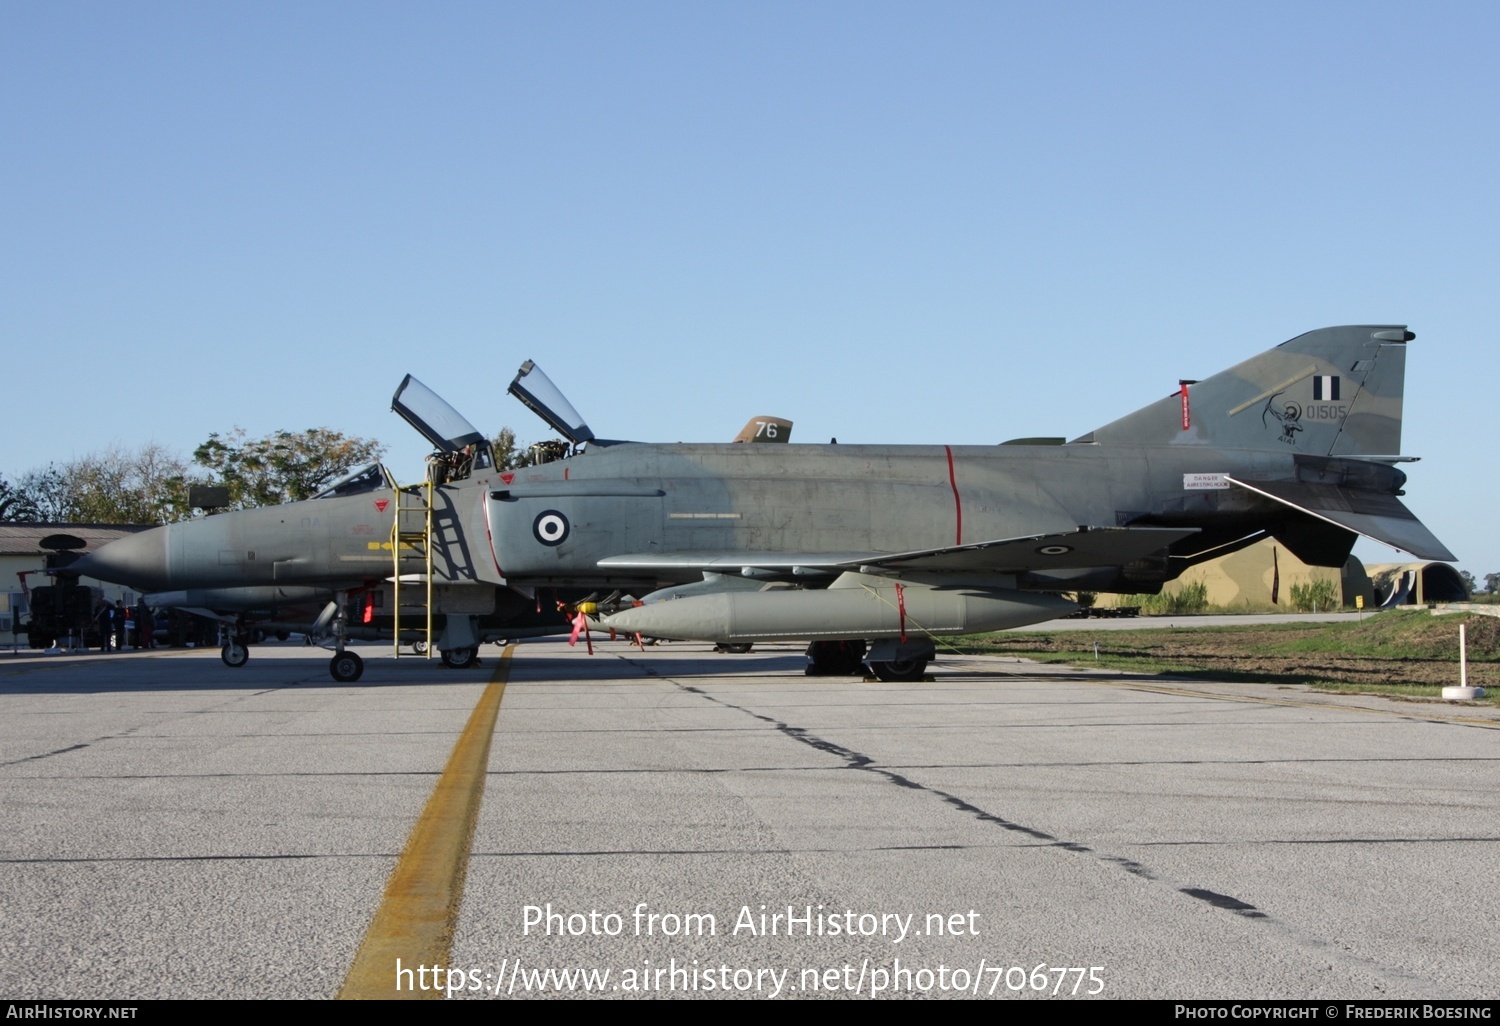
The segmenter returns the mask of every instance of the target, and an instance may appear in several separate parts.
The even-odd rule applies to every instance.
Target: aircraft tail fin
[[[1080,442],[1149,445],[1209,445],[1226,448],[1266,449],[1322,456],[1378,457],[1399,455],[1406,343],[1415,337],[1404,325],[1363,325],[1326,328],[1308,332],[1205,380],[1184,383],[1177,392],[1076,440]]]

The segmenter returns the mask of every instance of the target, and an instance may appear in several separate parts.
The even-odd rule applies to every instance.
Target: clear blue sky
[[[0,4],[0,324],[8,400],[0,469],[10,480],[46,461],[155,440],[187,453],[213,431],[327,427],[387,440],[398,477],[418,476],[423,445],[387,408],[400,376],[411,370],[488,432],[508,423],[529,440],[543,428],[503,392],[522,359],[541,362],[601,435],[659,441],[728,439],[752,413],[790,416],[799,441],[984,443],[1031,434],[1076,435],[1308,329],[1340,323],[1408,323],[1418,335],[1409,352],[1405,451],[1416,456],[1406,501],[1477,576],[1500,569],[1496,523],[1497,247],[1500,5],[1489,3],[424,3],[9,3]]]

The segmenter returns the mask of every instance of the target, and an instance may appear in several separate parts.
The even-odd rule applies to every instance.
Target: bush
[[[1341,598],[1339,586],[1331,580],[1324,579],[1314,581],[1307,585],[1294,584],[1291,589],[1291,607],[1298,611],[1304,612],[1337,610],[1341,605]]]
[[[1174,592],[1139,596],[1139,605],[1143,614],[1156,616],[1201,613],[1208,609],[1207,585],[1203,582],[1183,585]]]

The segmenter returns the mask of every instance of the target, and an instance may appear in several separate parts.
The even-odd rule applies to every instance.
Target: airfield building
[[[28,597],[32,589],[53,584],[52,572],[65,566],[82,553],[93,551],[111,541],[145,529],[146,525],[32,523],[0,523],[0,646],[12,648],[27,645],[27,632],[16,628],[26,622],[30,613]],[[84,577],[79,584],[101,590],[102,597],[112,603],[119,598],[128,606],[136,602],[138,594],[130,589]]]

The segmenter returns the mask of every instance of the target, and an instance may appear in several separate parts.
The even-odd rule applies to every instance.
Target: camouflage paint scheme
[[[1406,343],[1414,337],[1404,326],[1367,325],[1311,331],[1071,441],[1032,438],[995,446],[652,444],[595,442],[566,459],[514,472],[485,471],[439,488],[436,572],[448,611],[485,616],[535,588],[612,589],[646,597],[646,603],[605,616],[604,625],[663,636],[734,642],[780,638],[841,638],[878,643],[872,661],[926,663],[932,635],[989,630],[1047,619],[1072,608],[1059,594],[1076,590],[1151,592],[1196,563],[1273,536],[1310,566],[1342,566],[1359,532],[1429,560],[1454,558],[1401,503],[1400,436]],[[261,586],[359,589],[391,576],[392,491],[379,491],[220,515],[138,534],[99,550],[84,573],[150,590]]]

